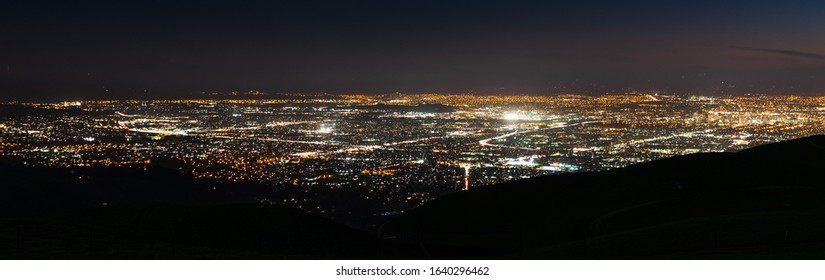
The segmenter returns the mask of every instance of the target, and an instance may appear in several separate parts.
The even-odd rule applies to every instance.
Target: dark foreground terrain
[[[5,159],[0,167],[0,259],[379,259],[383,258],[610,259],[825,259],[825,164],[825,136],[815,136],[729,153],[698,154],[671,158],[604,172],[570,174],[535,178],[479,188],[449,195],[403,214],[380,227],[377,234],[366,233],[291,207],[255,203],[248,193],[234,190],[250,188],[221,183],[198,181],[176,172],[160,168],[138,169],[87,168],[75,170],[30,168]]]
[[[825,136],[815,136],[757,147],[735,153],[709,153],[675,157],[604,172],[572,174],[536,178],[480,188],[447,196],[408,212],[383,226],[379,234],[383,238],[396,239],[402,247],[420,257],[447,258],[608,259],[825,259],[825,143]]]
[[[74,169],[42,169],[8,165],[0,168],[0,258],[5,259],[349,259],[374,258],[378,253],[378,244],[373,236],[299,209],[283,206],[257,203],[245,189],[265,187],[260,185],[212,182],[197,180],[175,171],[156,167],[145,169],[98,168]]]

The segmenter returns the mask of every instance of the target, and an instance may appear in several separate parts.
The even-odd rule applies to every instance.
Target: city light
[[[282,198],[260,197],[261,202],[291,205],[326,215],[334,215],[335,204],[317,202],[316,197],[325,197],[323,190],[348,190],[354,197],[340,198],[340,204],[359,200],[374,206],[376,215],[404,211],[448,193],[524,178],[569,172],[607,170],[676,155],[704,152],[735,151],[762,144],[825,133],[824,97],[774,96],[720,97],[632,93],[595,96],[569,95],[547,96],[482,96],[466,94],[409,94],[400,98],[396,95],[342,95],[336,99],[320,99],[309,95],[288,99],[250,100],[182,100],[90,101],[13,105],[54,110],[80,110],[73,113],[26,116],[8,116],[0,118],[0,151],[5,155],[18,157],[28,165],[71,168],[105,166],[148,168],[152,158],[169,158],[187,166],[187,172],[198,179],[239,182],[252,181],[280,188],[304,190],[300,194]],[[417,105],[425,103],[443,106],[438,113]],[[388,106],[376,104],[405,104]]]

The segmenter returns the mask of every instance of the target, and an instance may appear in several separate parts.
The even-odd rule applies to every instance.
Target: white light
[[[333,131],[332,127],[326,126],[327,125],[322,125],[318,130],[317,132],[323,134],[328,134],[333,132]]]
[[[517,112],[506,112],[503,116],[502,118],[506,120],[529,120],[532,118],[529,116],[524,114],[520,111],[515,111]]]
[[[526,166],[538,165],[534,163],[534,158],[530,157],[529,160],[525,158],[507,159],[505,164],[507,165]]]
[[[505,113],[503,118],[506,120],[517,120],[521,118],[521,116],[519,114],[515,113]]]

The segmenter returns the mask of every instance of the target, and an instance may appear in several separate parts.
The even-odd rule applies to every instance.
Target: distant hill
[[[86,111],[79,108],[56,109],[40,108],[27,105],[13,104],[0,104],[0,116],[5,117],[35,116],[45,116],[68,115],[78,116],[81,115],[102,116],[111,114],[114,112],[108,110],[100,111]]]
[[[455,108],[451,106],[447,105],[439,104],[419,104],[415,106],[402,105],[380,104],[374,105],[362,105],[350,106],[353,108],[362,109],[377,110],[381,110],[403,112],[433,113],[445,113],[454,112]]]
[[[603,172],[569,174],[540,177],[473,189],[443,197],[399,216],[382,227],[378,237],[395,241],[400,250],[412,258],[642,259],[658,258],[671,259],[744,259],[825,258],[825,136],[813,136],[749,149],[734,153],[706,153],[674,157]]]

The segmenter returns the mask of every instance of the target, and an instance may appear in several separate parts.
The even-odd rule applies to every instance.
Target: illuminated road
[[[444,139],[450,136],[437,136],[435,137],[430,137],[411,140],[402,141],[398,142],[386,143],[382,145],[363,145],[350,147],[337,150],[324,152],[325,151],[311,151],[295,153],[291,154],[293,156],[299,156],[303,157],[310,156],[316,156],[336,154],[340,153],[355,152],[367,152],[391,147],[400,145],[409,144],[436,139]]]
[[[660,136],[642,139],[635,140],[624,143],[620,143],[612,146],[611,148],[616,149],[620,149],[640,144],[670,139],[678,137],[692,137],[696,134],[701,133],[709,133],[714,131],[710,129],[700,130],[689,132],[677,134],[673,134],[665,136]]]
[[[535,132],[543,130],[549,130],[553,129],[564,128],[593,123],[598,123],[602,121],[586,121],[572,124],[556,126],[547,128],[536,128],[527,130],[517,131],[494,137],[481,140],[477,143],[482,146],[501,148],[517,149],[528,150],[539,150],[538,148],[518,147],[502,145],[494,144],[489,143],[495,140],[505,139],[516,135]]]

